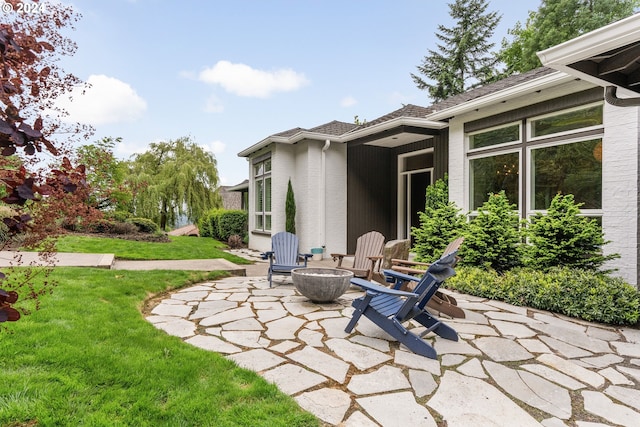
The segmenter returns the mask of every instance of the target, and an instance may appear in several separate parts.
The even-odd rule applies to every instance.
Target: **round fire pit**
[[[351,278],[353,278],[353,274],[351,271],[329,268],[299,268],[292,270],[292,278],[294,285],[299,292],[314,302],[331,302],[343,295],[349,287]]]

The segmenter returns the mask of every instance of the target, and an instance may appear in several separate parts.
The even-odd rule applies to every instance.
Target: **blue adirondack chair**
[[[272,236],[272,250],[262,254],[262,259],[269,259],[270,263],[268,273],[268,277],[270,288],[272,285],[272,278],[274,274],[281,275],[291,275],[291,270],[298,268],[307,267],[308,258],[313,254],[303,254],[299,253],[299,240],[297,236],[288,232],[279,232]],[[303,260],[303,265],[299,262]]]
[[[372,282],[357,278],[352,279],[351,283],[360,287],[366,291],[365,295],[352,301],[352,305],[355,309],[351,320],[345,329],[347,333],[351,332],[362,315],[368,318],[386,332],[414,352],[423,356],[435,359],[437,354],[434,348],[421,338],[431,331],[446,339],[457,341],[458,336],[455,330],[438,319],[426,310],[426,305],[444,281],[455,274],[454,267],[457,261],[457,248],[451,252],[445,254],[437,261],[431,264],[424,275],[420,278],[390,270],[383,270],[389,281],[395,281],[396,287],[409,280],[417,283],[412,293],[382,286]],[[425,331],[419,336],[408,330],[402,323],[414,320],[426,327]]]

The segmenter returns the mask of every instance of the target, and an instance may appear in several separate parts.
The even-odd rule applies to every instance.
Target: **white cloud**
[[[209,84],[216,84],[221,86],[227,91],[239,96],[248,97],[267,98],[276,92],[287,92],[297,90],[309,83],[304,74],[296,72],[290,69],[280,69],[272,71],[267,71],[254,69],[247,65],[238,63],[238,65],[224,60],[220,60],[213,67],[207,68],[199,73],[199,80]]]
[[[226,148],[226,144],[220,141],[213,141],[206,144],[204,144],[204,149],[216,155],[220,154],[224,152]]]
[[[351,96],[347,96],[343,98],[340,103],[341,107],[349,107],[353,106],[357,104],[357,100],[353,97]]]
[[[204,111],[208,113],[219,113],[223,111],[224,111],[224,105],[223,105],[221,100],[214,94],[212,94],[206,101],[205,108],[204,106]]]
[[[83,92],[83,88],[78,87],[73,90],[70,99],[59,99],[57,102],[59,106],[67,110],[70,114],[63,120],[71,122],[78,122],[95,125],[124,122],[133,122],[140,118],[146,110],[147,104],[130,85],[117,79],[103,75],[92,75],[86,80],[91,86]]]

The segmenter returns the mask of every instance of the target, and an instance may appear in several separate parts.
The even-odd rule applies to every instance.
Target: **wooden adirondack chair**
[[[272,287],[272,278],[274,274],[281,275],[291,275],[291,270],[298,268],[307,267],[308,258],[313,254],[303,254],[299,253],[299,240],[297,236],[288,232],[279,232],[272,236],[272,250],[262,254],[262,259],[269,259],[270,263],[268,273],[269,286]],[[304,263],[300,264],[303,259]]]
[[[420,278],[389,270],[385,270],[385,274],[397,282],[418,281],[412,293],[389,288],[357,278],[352,279],[351,283],[361,287],[366,291],[365,295],[354,300],[352,305],[355,309],[351,320],[345,329],[347,333],[351,332],[362,315],[366,317],[416,354],[435,359],[437,355],[435,349],[421,338],[431,331],[446,339],[457,341],[458,336],[455,330],[432,315],[426,310],[425,306],[445,280],[455,274],[454,267],[457,261],[456,250],[445,255],[430,265],[425,274]],[[403,324],[413,319],[426,327],[425,331],[419,336],[407,329]]]
[[[428,303],[428,307],[437,311],[441,314],[443,313],[454,318],[465,318],[466,316],[463,310],[457,306],[457,302],[455,298],[438,290]],[[391,260],[392,265],[390,269],[403,273],[415,276],[422,276],[430,264],[421,262],[411,261],[395,258]],[[451,242],[445,249],[443,253],[446,254],[458,249],[465,238],[461,237]],[[396,283],[396,289],[411,291],[411,284],[408,288],[406,283],[400,284]]]
[[[331,255],[334,261],[338,261],[336,268],[348,270],[354,272],[354,277],[365,278],[371,280],[376,264],[381,260],[385,237],[379,232],[375,231],[371,231],[360,236],[357,240],[355,254],[352,255],[333,253]],[[350,257],[354,257],[353,266],[350,267],[342,265],[344,257]]]

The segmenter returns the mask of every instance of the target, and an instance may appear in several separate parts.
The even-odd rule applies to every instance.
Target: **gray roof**
[[[411,104],[407,104],[401,108],[392,112],[358,126],[358,129],[362,129],[381,123],[400,117],[408,117],[423,118],[432,111],[427,108]]]
[[[557,72],[556,70],[546,67],[542,67],[520,74],[515,74],[498,81],[472,89],[460,94],[452,96],[440,102],[433,104],[427,108],[429,113],[440,111],[489,95],[533,79]]]

